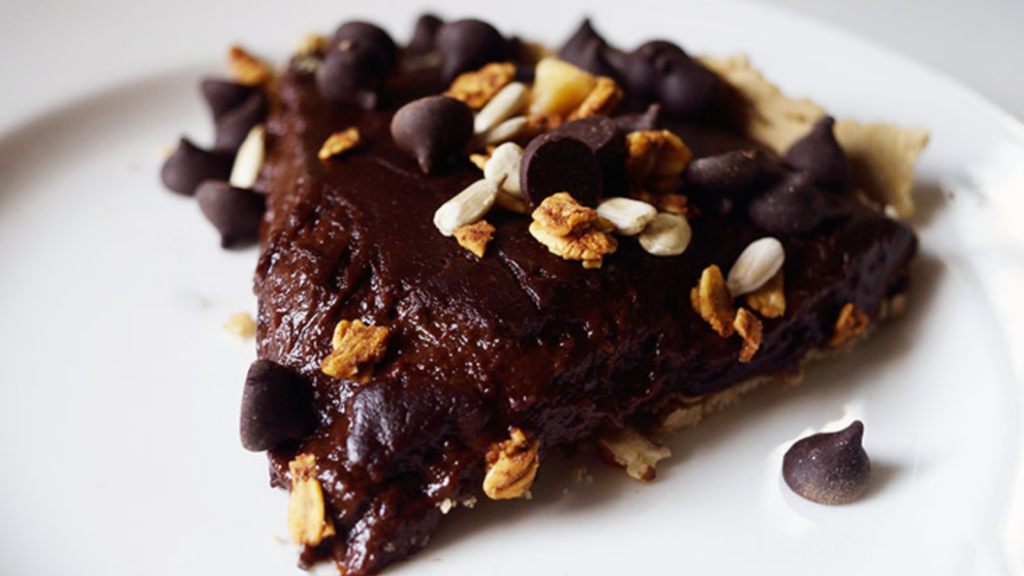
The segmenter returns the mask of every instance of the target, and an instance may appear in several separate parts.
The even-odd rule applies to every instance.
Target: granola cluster
[[[607,221],[599,217],[597,211],[581,205],[567,193],[563,192],[547,197],[533,213],[529,231],[532,236],[547,247],[549,251],[567,260],[581,260],[585,268],[601,268],[604,256],[615,252],[618,246],[617,240],[610,234],[612,227]]]

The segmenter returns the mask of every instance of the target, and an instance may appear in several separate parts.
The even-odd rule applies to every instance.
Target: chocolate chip
[[[667,41],[656,40],[646,43],[627,55],[623,69],[623,79],[626,85],[628,98],[634,103],[648,101],[655,95],[655,91],[659,78],[659,73],[657,66],[658,60],[684,60],[689,58],[679,46]]]
[[[562,134],[548,133],[533,139],[524,151],[520,171],[520,186],[526,197],[532,206],[538,206],[546,197],[559,192],[567,192],[582,204],[595,207],[602,194],[603,186],[603,177],[600,164],[597,157],[588,145],[573,137]]]
[[[396,62],[397,48],[395,43],[386,31],[377,26],[370,23],[359,21],[352,21],[339,26],[331,40],[335,47],[351,40],[357,41],[370,49],[378,51],[387,65],[387,72],[385,76],[393,70]]]
[[[660,56],[655,63],[659,75],[655,88],[656,97],[668,115],[691,122],[697,121],[710,110],[716,99],[719,92],[719,80],[717,76],[698,62],[688,58]]]
[[[415,157],[424,173],[431,174],[445,161],[463,149],[472,137],[474,119],[472,110],[463,102],[446,96],[428,96],[406,104],[394,115],[391,125],[391,133],[398,146]]]
[[[684,173],[684,178],[689,189],[699,193],[726,196],[732,196],[750,191],[756,183],[762,171],[763,157],[762,152],[755,150],[742,150],[696,159],[690,162]]]
[[[871,466],[869,458],[862,445],[864,427],[860,421],[856,421],[840,432],[816,434],[796,442],[785,454],[783,462],[783,478],[792,490],[808,500],[827,505],[847,504],[856,500],[866,491],[871,476]]]
[[[309,385],[302,376],[286,367],[266,359],[259,359],[250,366],[244,387],[240,425],[240,434],[243,447],[252,451],[262,451],[271,449],[288,440],[298,440],[310,434],[315,429],[315,419],[312,411],[311,392]]]
[[[215,121],[219,120],[224,114],[235,109],[244,103],[252,96],[261,93],[253,87],[218,79],[204,79],[201,83],[201,92],[209,107]]]
[[[657,130],[662,128],[661,115],[661,106],[656,103],[651,103],[643,113],[637,113],[625,114],[615,117],[614,119],[621,129],[627,132],[651,130]]]
[[[186,138],[182,138],[176,150],[164,163],[161,170],[161,180],[167,188],[175,192],[190,196],[194,194],[197,186],[203,181],[209,179],[225,180],[229,178],[233,163],[233,155],[207,151],[198,147]]]
[[[488,63],[505,60],[508,53],[506,40],[494,27],[480,20],[466,19],[446,24],[439,30],[437,38],[437,47],[442,59],[442,74],[445,82],[450,82],[461,73],[477,69]]]
[[[225,181],[207,180],[198,185],[195,195],[201,210],[206,217],[221,234],[221,246],[226,248],[254,242],[258,239],[258,231],[265,209],[265,199],[261,194],[247,189],[233,187]]]
[[[589,19],[585,19],[578,30],[574,34],[558,52],[559,58],[591,73],[602,76],[608,76],[617,80],[621,77],[619,68],[615,64],[623,59],[624,55],[611,48],[607,43],[592,27]]]
[[[616,122],[604,116],[597,115],[566,123],[556,129],[554,133],[566,135],[581,141],[591,148],[600,163],[604,179],[603,190],[605,194],[612,194],[612,189],[624,193],[626,148],[625,133],[621,130]]]
[[[813,177],[816,185],[825,190],[843,192],[848,185],[849,171],[846,157],[834,134],[834,118],[826,116],[817,121],[807,135],[792,145],[785,154],[784,161],[792,168],[810,173]]]
[[[254,126],[263,121],[266,117],[268,109],[267,99],[263,93],[255,92],[242,103],[234,108],[223,113],[215,122],[215,130],[216,134],[214,149],[219,152],[234,154]]]
[[[443,21],[437,17],[431,14],[425,14],[420,16],[416,23],[412,37],[407,47],[408,54],[415,56],[422,56],[436,51],[436,40],[438,32],[443,25]]]
[[[770,233],[783,235],[804,234],[813,231],[820,223],[824,216],[825,204],[821,193],[813,184],[811,175],[804,172],[790,172],[769,188],[752,199],[748,207],[748,215],[754,223]]]
[[[357,39],[349,39],[340,43],[326,55],[316,74],[317,87],[321,96],[327,100],[369,109],[375,108],[379,99],[379,94],[388,78],[390,67],[382,52],[364,41]]]

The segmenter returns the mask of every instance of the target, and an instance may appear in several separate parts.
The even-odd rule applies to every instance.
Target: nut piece
[[[729,290],[733,297],[738,297],[756,291],[773,277],[781,268],[785,259],[784,249],[780,241],[772,237],[765,237],[753,242],[744,249],[728,273],[727,282]]]
[[[523,154],[523,148],[512,142],[507,142],[497,147],[486,162],[483,168],[485,178],[498,184],[502,191],[517,196],[521,196],[520,171]]]
[[[330,519],[326,516],[322,488],[315,476],[316,470],[316,457],[312,454],[301,454],[288,464],[292,479],[288,510],[288,530],[293,541],[297,544],[316,546],[326,538],[334,535],[335,531]]]
[[[469,159],[472,164],[482,171],[485,169],[486,164],[490,157],[490,154],[474,153],[469,155]]]
[[[840,312],[836,322],[833,335],[828,344],[831,347],[835,348],[847,342],[851,339],[863,333],[869,325],[869,317],[852,303],[848,303],[843,306]]]
[[[444,95],[463,101],[474,110],[482,108],[493,96],[513,79],[515,75],[515,65],[511,63],[490,63],[475,71],[463,73],[456,78]]]
[[[479,258],[483,257],[488,244],[493,238],[496,228],[483,219],[473,224],[469,224],[458,227],[454,231],[454,235],[459,245],[467,249]]]
[[[229,179],[230,185],[239,188],[250,189],[254,187],[257,181],[265,159],[265,126],[257,123],[250,131],[238,149]]]
[[[534,480],[539,466],[539,440],[528,436],[518,428],[512,428],[509,440],[494,445],[486,456],[487,469],[483,484],[484,493],[493,500],[513,499],[526,495]]]
[[[776,274],[757,290],[746,295],[746,304],[765,318],[776,318],[784,315],[786,307],[784,291],[784,272],[780,269]]]
[[[485,133],[509,118],[523,110],[529,100],[529,88],[521,82],[511,82],[496,93],[477,114],[474,121],[474,134],[480,134]]]
[[[350,127],[343,131],[333,133],[326,139],[318,153],[318,158],[322,161],[326,161],[333,157],[340,155],[358,146],[361,141],[361,136],[359,130],[355,127]]]
[[[358,319],[354,321],[343,320],[337,324],[332,341],[333,352],[322,362],[321,368],[324,373],[336,378],[350,380],[362,384],[369,381],[375,364],[383,358],[389,336],[388,328],[366,325]]]
[[[698,209],[688,201],[688,197],[682,194],[674,193],[652,193],[640,188],[634,188],[631,192],[631,196],[638,200],[646,202],[656,207],[659,212],[666,212],[683,216],[689,220],[701,214]]]
[[[604,255],[614,253],[618,246],[617,240],[608,233],[612,230],[611,224],[598,216],[597,211],[581,205],[567,193],[561,192],[547,197],[533,213],[533,221],[528,229],[532,236],[547,247],[549,251],[567,260],[582,260],[585,268],[600,268]]]
[[[745,363],[749,362],[756,353],[760,346],[762,339],[762,332],[763,326],[761,322],[755,315],[745,308],[738,308],[733,325],[736,331],[743,339],[744,343],[740,353],[740,362]]]
[[[657,215],[657,209],[648,203],[628,198],[614,197],[603,200],[598,206],[597,211],[599,216],[611,222],[617,233],[627,236],[633,236],[640,233]]]
[[[668,448],[654,442],[629,426],[600,438],[596,443],[603,459],[610,465],[623,467],[629,476],[641,482],[651,482],[656,476],[656,466],[659,461],[671,456],[671,452]]]
[[[530,114],[537,115],[565,116],[578,107],[595,88],[597,81],[594,75],[564,61],[549,57],[543,59],[537,64],[531,98]]]
[[[504,143],[516,138],[526,130],[529,126],[529,119],[524,116],[515,116],[504,121],[478,137],[471,142],[471,147],[484,147]]]
[[[237,312],[228,317],[223,326],[224,330],[240,340],[246,340],[255,336],[257,328],[256,322],[248,312]]]
[[[258,86],[266,84],[272,80],[274,75],[270,66],[254,56],[238,45],[230,46],[228,60],[232,79],[238,83],[249,86]]]
[[[692,153],[679,137],[668,130],[647,130],[627,133],[627,155],[626,165],[627,175],[635,187],[639,186],[662,192],[669,191],[677,185],[679,178],[692,157]]]
[[[595,86],[578,107],[570,113],[566,120],[570,121],[596,115],[610,116],[624,100],[624,92],[612,78],[602,76],[597,78]]]
[[[734,332],[734,324],[735,314],[730,293],[718,265],[712,265],[703,270],[698,286],[691,290],[691,303],[695,311],[721,336],[725,338],[730,337]]]
[[[639,236],[639,241],[644,250],[653,255],[660,256],[676,256],[683,253],[689,245],[692,235],[692,231],[685,217],[676,214],[666,213],[659,213],[643,230]]]
[[[479,221],[492,207],[498,194],[498,189],[495,183],[485,179],[481,179],[471,185],[441,206],[435,213],[433,221],[438,230],[445,236],[452,236],[456,228]]]

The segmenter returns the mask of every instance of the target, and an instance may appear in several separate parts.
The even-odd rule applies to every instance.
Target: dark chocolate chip
[[[834,118],[826,116],[817,121],[807,135],[792,145],[785,154],[784,161],[792,168],[810,173],[813,177],[816,185],[825,190],[843,192],[848,187],[849,171],[846,157],[834,134]]]
[[[597,157],[588,145],[573,137],[563,134],[547,133],[532,140],[524,151],[520,171],[520,185],[528,201],[535,207],[550,195],[560,192],[567,192],[575,199],[584,205],[595,206],[602,195],[603,187],[603,176],[600,163]]]
[[[312,410],[311,391],[308,383],[301,375],[281,365],[266,359],[259,359],[250,366],[244,387],[240,425],[240,434],[243,447],[252,451],[262,451],[271,449],[288,440],[298,440],[310,434],[315,429],[315,418]]]
[[[558,50],[558,58],[562,60],[576,65],[585,48],[593,41],[606,45],[604,38],[597,33],[594,29],[589,18],[585,18],[578,28],[564,45]]]
[[[661,115],[661,105],[654,103],[649,105],[644,113],[635,113],[625,114],[615,117],[614,119],[621,129],[627,132],[650,130],[657,130],[662,128]]]
[[[445,82],[450,82],[461,73],[477,69],[488,63],[506,60],[508,53],[508,47],[504,37],[491,25],[479,20],[466,19],[446,24],[439,30],[437,38],[437,47],[442,59],[442,74]]]
[[[554,133],[565,135],[578,139],[591,148],[600,163],[604,179],[603,190],[605,194],[610,194],[614,191],[625,193],[625,161],[627,153],[625,134],[614,120],[599,114],[582,119],[566,123],[557,128]]]
[[[864,427],[860,421],[856,421],[840,432],[816,434],[796,442],[785,454],[783,462],[783,478],[792,490],[808,500],[827,505],[847,504],[859,498],[867,489],[871,473],[870,460],[862,445]]]
[[[251,190],[233,187],[227,182],[207,179],[198,186],[195,195],[202,212],[220,233],[222,247],[226,248],[255,242],[258,238],[258,231],[265,209],[265,198],[260,194]]]
[[[443,163],[466,146],[473,135],[474,113],[464,102],[444,96],[428,96],[406,104],[394,115],[391,125],[391,133],[398,146],[416,158],[423,172],[431,174]]]
[[[357,41],[370,49],[378,51],[387,65],[385,76],[394,69],[397,55],[397,48],[395,43],[387,32],[377,26],[370,23],[359,21],[351,21],[340,26],[336,31],[332,39],[332,43],[336,47],[347,41],[353,40]]]
[[[689,189],[699,193],[732,196],[751,191],[761,175],[764,155],[758,150],[740,150],[697,159],[690,162],[684,173],[684,178]]]
[[[388,78],[390,68],[382,52],[364,41],[356,39],[349,39],[340,43],[326,55],[316,74],[317,87],[321,96],[327,100],[369,109],[375,108],[379,99],[379,94]]]
[[[204,79],[201,83],[201,90],[204,98],[210,108],[213,117],[215,121],[219,120],[224,114],[237,108],[255,94],[259,95],[260,91],[252,87],[220,79]]]
[[[658,60],[688,60],[687,54],[678,46],[671,42],[656,40],[644,44],[625,57],[625,63],[623,67],[623,77],[629,98],[633,102],[647,102],[654,96],[659,77],[657,66]]]
[[[825,203],[822,194],[814,185],[810,174],[803,172],[792,172],[787,174],[769,188],[752,199],[748,207],[748,215],[754,223],[768,232],[781,235],[802,234],[811,232],[819,225],[825,214]]]
[[[264,120],[268,111],[268,103],[265,95],[260,92],[255,92],[242,103],[234,108],[222,114],[215,122],[216,135],[214,148],[216,151],[234,154],[238,149],[252,128]]]
[[[444,23],[441,19],[431,14],[424,14],[417,20],[412,37],[407,47],[408,54],[415,56],[422,56],[436,51],[436,40],[438,32]]]
[[[161,170],[161,180],[167,188],[175,192],[190,196],[194,194],[197,186],[203,181],[209,179],[225,180],[229,177],[234,160],[233,155],[207,151],[198,147],[186,138],[181,138],[177,149],[164,163]]]
[[[659,75],[655,88],[656,97],[668,115],[691,122],[700,120],[711,108],[719,94],[719,80],[717,76],[698,62],[688,58],[680,58],[676,56],[659,56],[655,64]]]

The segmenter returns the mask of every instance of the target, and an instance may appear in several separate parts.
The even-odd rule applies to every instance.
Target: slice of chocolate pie
[[[807,358],[851,341],[890,312],[905,290],[917,239],[908,227],[880,211],[909,216],[910,167],[926,140],[924,132],[834,121],[812,102],[788,100],[742,59],[697,60],[669,41],[650,42],[629,53],[614,49],[585,23],[555,57],[472,19],[447,23],[425,16],[403,50],[381,29],[359,21],[343,25],[332,38],[309,41],[279,78],[239,50],[234,58],[242,80],[261,89],[209,82],[205,91],[228,149],[209,152],[187,144],[168,161],[164,175],[184,194],[199,189],[205,212],[232,241],[255,234],[251,213],[266,200],[255,289],[259,298],[258,355],[246,383],[241,432],[248,449],[269,450],[273,484],[291,490],[287,524],[307,563],[330,557],[346,575],[373,574],[424,546],[453,504],[525,496],[548,454],[593,443],[609,461],[643,482],[653,479],[655,463],[669,454],[651,436],[691,423],[757,383],[795,378]]]

